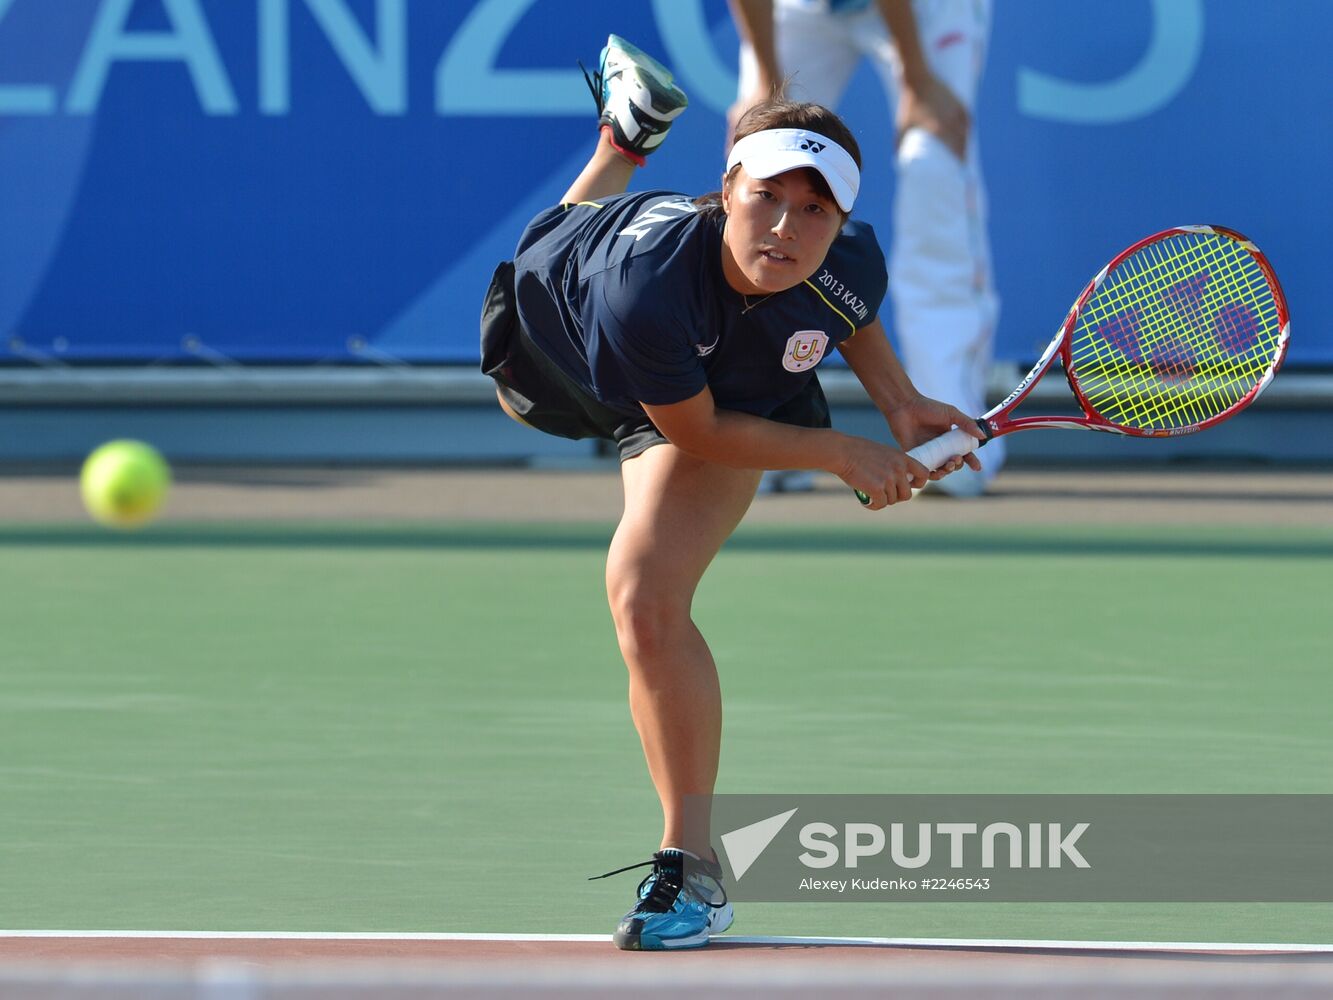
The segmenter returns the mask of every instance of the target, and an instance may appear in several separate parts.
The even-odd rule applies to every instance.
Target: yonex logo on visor
[[[828,184],[840,208],[850,213],[859,189],[860,173],[855,161],[845,148],[826,136],[803,129],[770,129],[750,134],[734,144],[727,162],[728,173],[738,164],[743,164],[750,176],[762,179],[772,177],[792,169],[809,168],[817,170]]]

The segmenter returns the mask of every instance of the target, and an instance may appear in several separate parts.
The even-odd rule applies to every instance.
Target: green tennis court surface
[[[658,812],[625,703],[625,681],[602,596],[602,563],[610,526],[457,525],[195,527],[175,524],[130,537],[67,525],[0,528],[0,928],[388,931],[608,932],[631,898],[635,875],[588,884],[584,877],[647,858],[658,842]],[[704,581],[695,613],[719,660],[727,709],[721,792],[1333,792],[1327,645],[1333,529],[1146,527],[825,528],[744,527]],[[740,908],[737,933],[982,938],[1329,942],[1333,905],[766,904]]]

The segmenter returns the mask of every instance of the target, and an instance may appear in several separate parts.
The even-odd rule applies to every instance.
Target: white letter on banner
[[[862,823],[847,823],[845,829],[845,849],[846,867],[857,868],[860,858],[873,856],[881,853],[885,845],[885,835],[883,829],[876,824]],[[860,838],[862,834],[868,835],[870,840],[864,841]]]
[[[0,84],[0,116],[9,115],[50,115],[56,110],[56,94],[53,87],[40,85],[28,85]],[[2,23],[14,0],[0,0],[0,23]]]
[[[701,0],[653,0],[656,23],[666,49],[666,65],[687,84],[685,88],[691,97],[724,115],[736,98],[738,82],[734,49],[728,62],[718,58]]]
[[[1173,99],[1191,78],[1201,55],[1204,32],[1204,10],[1201,0],[1152,0],[1153,27],[1148,49],[1135,67],[1117,79],[1101,83],[1089,84],[1061,79],[1024,68],[1018,70],[1018,105],[1021,112],[1035,118],[1083,124],[1105,124],[1140,119],[1158,110]]]
[[[407,0],[376,0],[375,16],[378,47],[368,38],[342,0],[303,0],[329,40],[335,52],[372,110],[383,115],[401,115],[407,112]],[[290,0],[260,0],[260,108],[264,114],[281,115],[290,111]]]
[[[260,0],[258,12],[258,43],[259,109],[263,115],[285,116],[290,110],[290,15],[289,0]]]
[[[926,823],[918,824],[918,853],[911,858],[906,855],[904,845],[904,825],[900,823],[892,823],[890,846],[892,862],[899,867],[913,869],[922,867],[928,864],[931,856],[931,825]]]
[[[536,0],[481,0],[469,13],[446,48],[436,68],[435,87],[435,109],[441,115],[517,116],[587,114],[591,103],[581,73],[576,70],[496,70],[495,59],[510,31],[525,15]]]
[[[1074,844],[1091,825],[1086,822],[1080,822],[1067,834],[1061,837],[1061,825],[1057,823],[1049,823],[1048,866],[1052,868],[1061,868],[1061,855],[1068,857],[1078,869],[1091,867],[1084,857]]]
[[[67,97],[66,111],[71,114],[92,114],[97,110],[112,64],[118,61],[181,61],[189,71],[202,107],[209,115],[235,115],[238,111],[237,101],[197,0],[160,0],[171,24],[171,31],[130,33],[124,30],[135,0],[103,0]]]
[[[832,840],[838,831],[830,824],[817,822],[803,826],[799,834],[799,843],[808,850],[797,857],[802,864],[811,868],[827,868],[837,863],[839,854],[837,846]],[[817,839],[821,836],[828,839]]]
[[[1009,838],[1009,868],[1022,869],[1022,833],[1016,825],[1006,822],[995,822],[987,825],[982,831],[982,868],[990,869],[995,867],[995,839],[1002,834]]]
[[[972,834],[976,834],[978,829],[976,823],[941,823],[936,826],[938,832],[950,838],[950,864],[952,868],[963,868],[963,837]]]

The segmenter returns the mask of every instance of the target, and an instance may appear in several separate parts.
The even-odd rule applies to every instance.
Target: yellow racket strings
[[[1071,375],[1092,407],[1105,418],[1121,426],[1142,430],[1167,430],[1195,426],[1226,411],[1246,396],[1268,371],[1281,338],[1277,306],[1264,272],[1248,249],[1233,238],[1217,233],[1178,233],[1144,247],[1114,268],[1083,308],[1071,337]]]

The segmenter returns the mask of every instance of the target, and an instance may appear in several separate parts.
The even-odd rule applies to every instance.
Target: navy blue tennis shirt
[[[667,191],[629,193],[575,206],[555,206],[534,218],[521,237],[514,261],[516,303],[523,327],[542,352],[573,380],[607,406],[631,415],[643,413],[640,404],[665,405],[690,399],[708,385],[718,407],[766,416],[799,394],[813,377],[816,365],[838,344],[875,319],[887,288],[886,262],[870,225],[848,221],[815,274],[801,285],[773,295],[744,297],[727,284],[721,266],[723,215],[699,212],[688,197]]]

